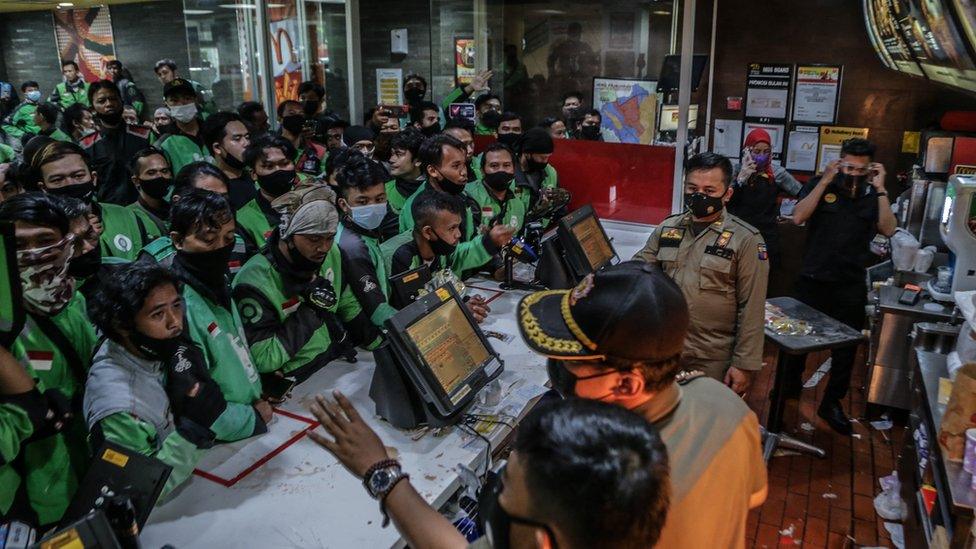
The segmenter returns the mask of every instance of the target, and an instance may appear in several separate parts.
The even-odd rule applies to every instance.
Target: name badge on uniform
[[[707,246],[705,250],[705,254],[713,255],[724,259],[731,260],[734,255],[734,251],[728,248],[714,245],[710,246]]]
[[[660,238],[660,247],[679,247],[684,235],[685,229],[681,228],[664,228]]]

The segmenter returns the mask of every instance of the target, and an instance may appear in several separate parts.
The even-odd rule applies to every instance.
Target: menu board
[[[869,36],[875,37],[878,42],[875,46],[883,62],[890,61],[891,65],[897,70],[918,76],[925,76],[916,62],[909,48],[902,35],[893,11],[893,2],[898,0],[865,0],[865,11],[866,23],[869,29]]]
[[[972,50],[976,52],[976,0],[953,0],[957,21]]]
[[[971,59],[948,6],[944,0],[891,0],[892,12],[907,43],[926,76],[934,81],[971,90],[976,88],[976,67]]]

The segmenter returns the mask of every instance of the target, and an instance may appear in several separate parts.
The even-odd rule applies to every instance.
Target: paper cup
[[[976,428],[970,428],[965,431],[966,439],[964,455],[963,469],[971,474],[976,473]]]

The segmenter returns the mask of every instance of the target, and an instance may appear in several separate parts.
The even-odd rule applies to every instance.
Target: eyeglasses
[[[845,162],[840,164],[841,168],[853,174],[861,175],[869,173],[870,169],[870,166],[863,166],[850,164]]]
[[[369,154],[375,151],[375,145],[371,144],[365,145],[357,145],[359,144],[353,146],[353,148],[365,154]]]

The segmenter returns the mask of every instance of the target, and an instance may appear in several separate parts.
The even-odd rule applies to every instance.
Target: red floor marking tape
[[[281,445],[258,460],[236,476],[229,480],[205,471],[198,469],[194,469],[194,474],[201,477],[226,487],[231,487],[241,480],[297,442],[309,432],[315,429],[320,424],[316,420],[275,408],[273,412],[310,425],[294,435]]]
[[[502,290],[489,288],[485,288],[476,286],[468,286],[468,288],[479,290],[487,292],[491,292],[494,294],[490,298],[486,299],[486,303],[490,303],[506,293]]]

